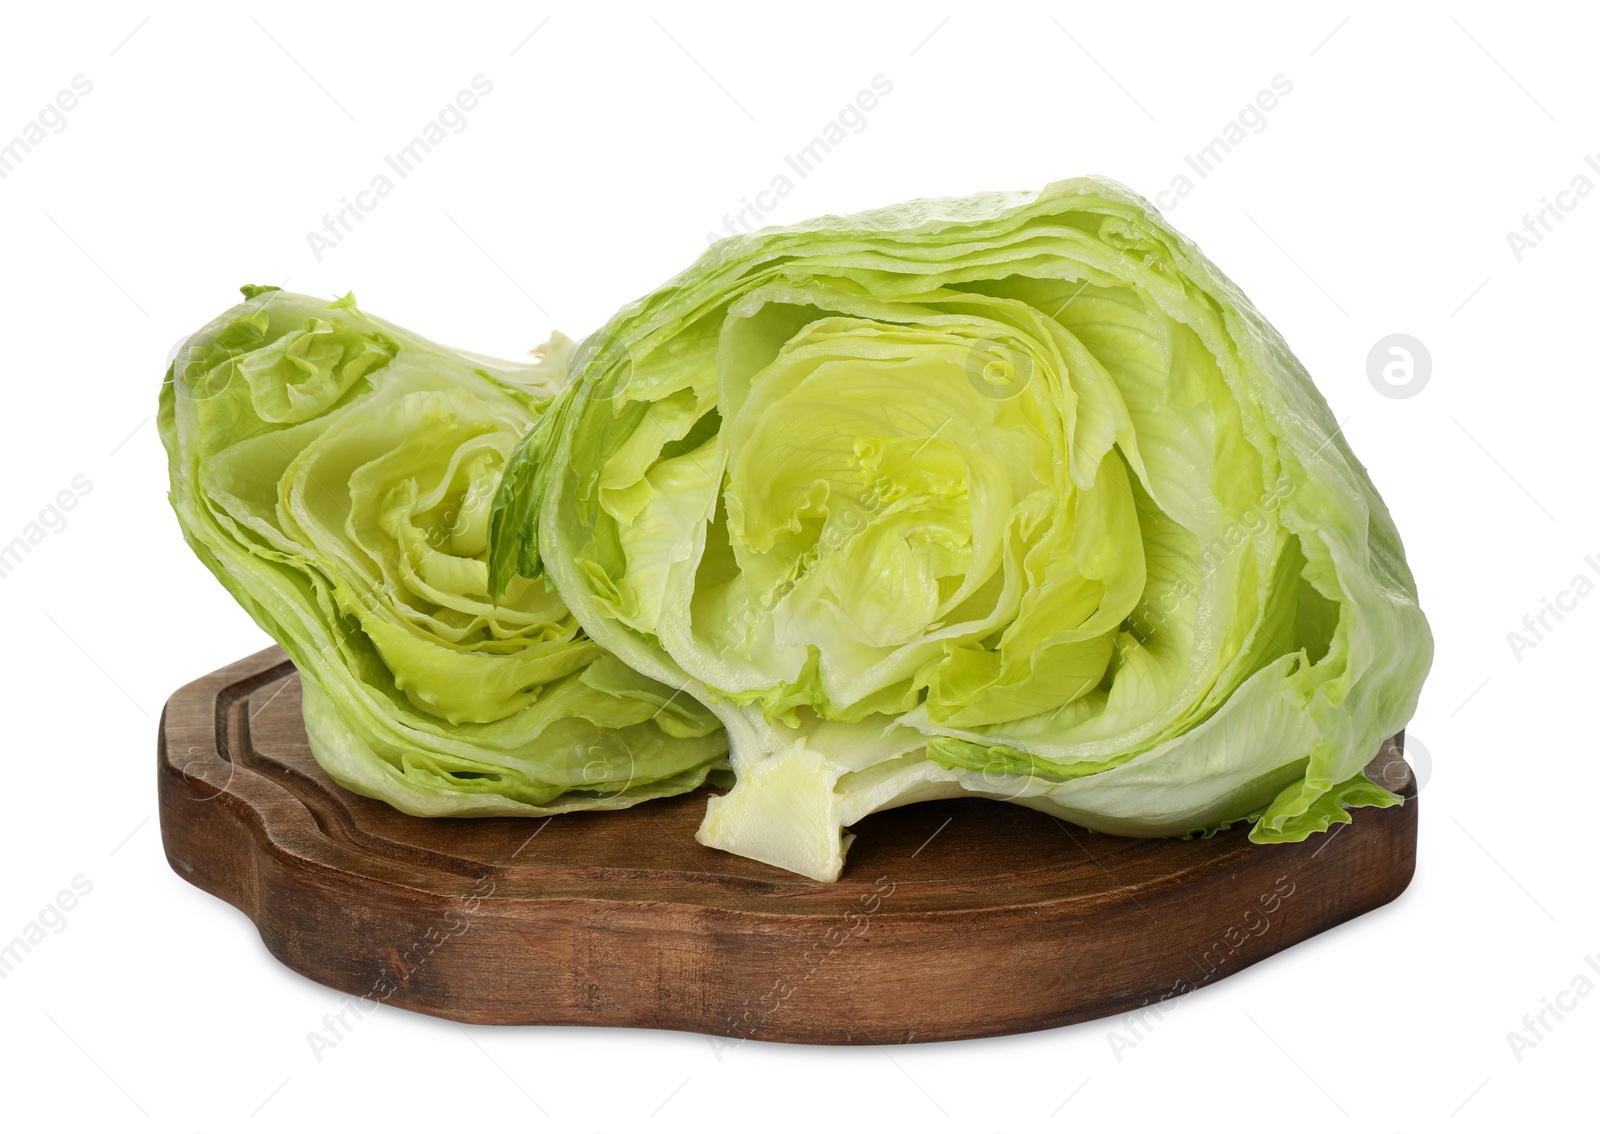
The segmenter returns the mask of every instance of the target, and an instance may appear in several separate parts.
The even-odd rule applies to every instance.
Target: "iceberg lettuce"
[[[541,815],[577,809],[615,808],[692,789],[726,763],[724,734],[715,718],[690,697],[630,669],[588,637],[560,598],[534,578],[519,579],[491,601],[485,557],[492,500],[507,459],[564,382],[571,342],[557,335],[528,363],[499,362],[442,348],[358,310],[351,297],[331,303],[270,288],[244,288],[246,299],[191,337],[180,347],[163,387],[158,422],[169,460],[171,502],[193,551],[297,665],[302,681],[304,718],[312,753],[338,783],[414,816]]]
[[[921,202],[724,239],[663,288],[627,306],[579,349],[545,423],[512,454],[494,506],[490,591],[514,597],[544,574],[590,636],[629,667],[710,706],[727,728],[736,786],[709,803],[700,841],[824,881],[839,876],[851,824],[881,808],[965,794],[1007,799],[1107,833],[1182,837],[1249,820],[1256,842],[1297,840],[1349,819],[1349,807],[1398,803],[1361,768],[1412,715],[1433,647],[1393,520],[1302,365],[1240,291],[1147,203],[1111,182],[1080,178],[1036,192]]]

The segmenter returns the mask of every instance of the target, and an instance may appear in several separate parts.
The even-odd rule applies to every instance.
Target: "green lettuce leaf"
[[[706,702],[727,726],[736,787],[710,802],[700,841],[816,878],[838,877],[851,824],[881,807],[968,794],[1015,801],[1108,833],[1183,836],[1250,818],[1256,841],[1295,840],[1349,818],[1345,808],[1398,802],[1360,777],[1362,767],[1411,714],[1431,659],[1432,641],[1392,519],[1301,364],[1234,285],[1141,199],[1105,180],[1081,179],[1029,193],[918,203],[726,239],[666,286],[625,308],[581,348],[543,427],[513,455],[493,509],[489,585],[500,594],[543,572],[594,639],[636,670]]]
[[[714,716],[676,690],[632,671],[590,639],[558,596],[536,579],[522,578],[491,600],[486,559],[491,504],[507,459],[564,383],[571,342],[557,335],[528,363],[497,362],[445,349],[359,311],[352,296],[331,303],[270,288],[245,288],[246,299],[182,344],[163,387],[158,422],[169,459],[170,499],[192,549],[299,668],[304,718],[314,757],[341,785],[419,816],[538,815],[577,809],[614,808],[692,789],[725,763],[725,738]]]

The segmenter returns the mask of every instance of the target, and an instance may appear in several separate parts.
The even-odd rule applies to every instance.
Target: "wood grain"
[[[1185,994],[1398,897],[1414,874],[1417,820],[1415,783],[1394,737],[1367,771],[1407,799],[1404,807],[1358,810],[1355,824],[1295,845],[1255,846],[1240,828],[1192,841],[1130,839],[1095,834],[1018,806],[982,800],[924,803],[874,815],[860,824],[842,880],[823,884],[701,846],[692,837],[705,808],[703,791],[613,812],[530,819],[416,819],[336,787],[312,760],[301,725],[299,676],[276,647],[242,660],[179,690],[163,710],[159,746],[160,820],[168,860],[180,876],[250,915],[269,950],[292,969],[342,992],[464,1022],[655,1027],[765,1040],[835,1044],[916,1042],[1014,1033],[1088,1020]]]

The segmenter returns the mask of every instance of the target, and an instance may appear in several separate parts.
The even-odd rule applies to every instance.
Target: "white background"
[[[0,984],[0,1108],[13,1120],[125,1130],[327,1129],[331,1122],[584,1130],[705,1128],[1202,1129],[1226,1122],[1300,1129],[1505,1129],[1564,1111],[1591,1123],[1600,994],[1590,996],[1519,1060],[1506,1039],[1600,954],[1594,838],[1597,597],[1585,597],[1529,650],[1506,637],[1581,575],[1600,583],[1600,526],[1594,521],[1596,252],[1600,193],[1582,199],[1519,263],[1505,235],[1575,178],[1600,147],[1591,22],[1574,6],[1220,6],[770,5],[649,11],[589,7],[358,9],[280,2],[231,11],[37,5],[7,15],[0,72],[0,142],[21,130],[78,74],[94,88],[0,183],[1,544],[82,475],[93,487],[1,585],[7,718],[0,942],[23,930],[79,874],[93,890]],[[1400,901],[1189,998],[1133,1049],[1112,1052],[1112,1020],[1002,1040],[863,1050],[748,1044],[719,1058],[705,1037],[619,1030],[472,1029],[383,1007],[318,1062],[305,1038],[342,999],[273,961],[245,917],[171,873],[153,816],[155,720],[172,689],[267,643],[184,546],[164,499],[164,463],[151,416],[169,348],[259,282],[332,297],[353,288],[364,308],[440,341],[489,353],[520,354],[558,327],[577,337],[679,269],[877,74],[894,90],[765,220],[769,222],[1101,172],[1153,197],[1277,74],[1294,89],[1170,214],[1251,295],[1306,362],[1396,515],[1439,647],[1411,734],[1427,751],[1418,875]],[[319,262],[306,238],[478,74],[494,88],[453,134]],[[1432,377],[1414,397],[1385,396],[1369,378],[1368,351],[1394,331],[1426,344]]]

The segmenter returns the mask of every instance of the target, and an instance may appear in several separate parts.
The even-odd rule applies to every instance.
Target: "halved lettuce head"
[[[583,808],[615,808],[692,789],[725,763],[726,743],[717,720],[694,700],[637,673],[590,640],[558,596],[536,579],[520,578],[491,601],[485,560],[491,504],[507,459],[564,381],[571,343],[558,335],[529,363],[505,363],[450,351],[361,312],[350,297],[331,303],[274,289],[245,288],[246,299],[182,345],[162,389],[159,424],[169,458],[170,499],[192,549],[296,664],[302,679],[305,723],[313,755],[339,784],[413,814],[449,816],[544,814]]]
[[[968,794],[1016,801],[1100,831],[1133,835],[1193,835],[1248,818],[1256,841],[1297,840],[1349,819],[1347,807],[1398,802],[1360,771],[1411,714],[1431,658],[1432,643],[1391,517],[1302,366],[1236,287],[1143,201],[1112,183],[1085,178],[1031,193],[929,201],[726,239],[662,289],[627,307],[581,348],[546,428],[512,457],[495,508],[492,587],[511,595],[543,570],[587,630],[628,665],[707,702],[728,727],[736,787],[710,803],[700,841],[823,880],[838,877],[851,824],[882,807]]]

